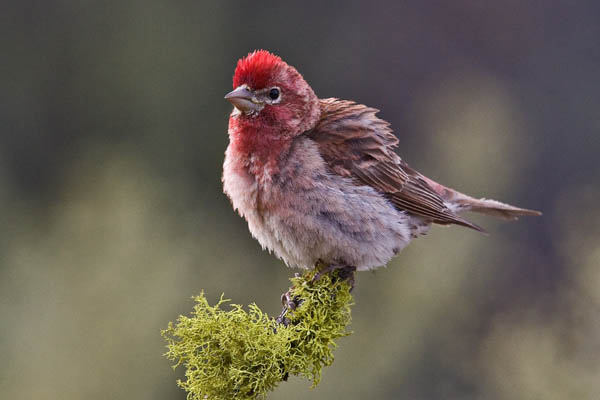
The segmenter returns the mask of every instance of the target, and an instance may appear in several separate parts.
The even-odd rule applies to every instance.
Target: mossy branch
[[[231,304],[228,311],[221,309],[229,300],[222,298],[212,307],[203,294],[195,297],[196,304],[190,317],[180,315],[176,324],[170,323],[161,334],[167,342],[167,358],[186,368],[185,380],[179,380],[177,384],[188,392],[188,399],[198,400],[203,399],[253,399],[262,398],[290,375],[301,375],[313,381],[313,387],[320,383],[322,367],[331,365],[334,359],[333,350],[336,346],[334,339],[351,334],[346,329],[351,319],[351,281],[346,270],[321,270],[317,268],[302,275],[291,278],[292,286],[284,296],[284,309],[277,319],[270,318],[255,304],[248,305],[248,312],[241,305]]]

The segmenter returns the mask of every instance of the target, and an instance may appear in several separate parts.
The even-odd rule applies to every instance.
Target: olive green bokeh
[[[278,296],[294,272],[259,247],[222,192],[220,179],[230,105],[225,101],[237,59],[255,48],[271,49],[299,69],[320,97],[338,96],[379,108],[400,139],[399,153],[409,164],[432,178],[475,196],[485,196],[545,212],[542,218],[526,218],[510,223],[469,215],[492,234],[488,238],[458,227],[436,227],[376,273],[357,273],[351,336],[341,339],[333,366],[324,369],[320,385],[310,390],[305,380],[292,377],[273,391],[268,399],[536,399],[594,398],[600,391],[600,300],[598,183],[600,179],[599,3],[594,1],[560,2],[387,1],[381,2],[252,2],[135,0],[131,1],[6,1],[0,7],[0,331],[0,392],[2,398],[84,399],[184,399],[187,394],[174,383],[181,373],[172,371],[159,333],[170,320],[194,307],[189,297],[202,291],[212,305],[223,292],[240,304],[257,303],[269,316],[280,313]]]

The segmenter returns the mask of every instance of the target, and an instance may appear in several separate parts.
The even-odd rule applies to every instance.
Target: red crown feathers
[[[256,50],[244,58],[240,59],[237,64],[233,79],[233,89],[243,84],[247,84],[251,89],[262,89],[272,84],[271,79],[276,75],[278,70],[286,65],[281,58],[265,50]]]

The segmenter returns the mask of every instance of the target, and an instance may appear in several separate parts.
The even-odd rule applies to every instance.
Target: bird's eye
[[[280,93],[279,89],[276,88],[272,88],[269,92],[269,96],[272,100],[276,100],[279,97]]]

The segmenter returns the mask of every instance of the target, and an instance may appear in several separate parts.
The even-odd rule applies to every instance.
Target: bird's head
[[[234,90],[224,97],[233,104],[235,108],[233,115],[242,124],[265,130],[269,130],[284,136],[295,136],[315,126],[320,115],[319,102],[314,92],[295,68],[287,64],[279,57],[264,50],[256,50],[238,61],[233,80]]]

